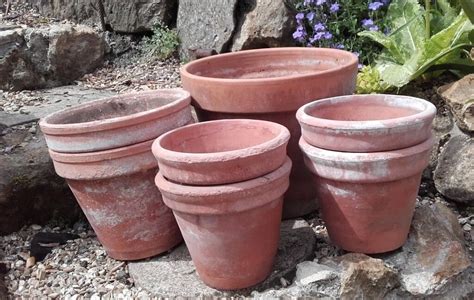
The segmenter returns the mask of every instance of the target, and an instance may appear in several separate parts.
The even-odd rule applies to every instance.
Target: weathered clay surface
[[[175,19],[178,2],[177,0],[146,0],[142,1],[112,0],[102,0],[105,11],[105,22],[112,30],[120,32],[131,32],[129,33],[148,31],[152,30],[153,26],[160,22],[168,25]],[[59,19],[66,19],[81,23],[99,23],[98,1],[82,0],[71,1],[67,0],[27,0],[31,3],[43,14],[49,16]]]
[[[72,153],[84,153],[116,148],[151,140],[170,130],[186,125],[193,122],[190,105],[190,94],[182,89],[158,89],[160,90],[147,91],[136,93],[131,93],[104,98],[50,114],[41,120],[39,124],[41,129],[46,136],[46,140],[49,148],[54,151]]]
[[[155,294],[170,297],[224,296],[231,293],[218,291],[207,286],[200,280],[185,245],[182,245],[166,255],[145,261],[136,262],[132,262],[128,265],[130,274],[134,280],[135,284]],[[262,283],[251,289],[234,292],[238,294],[249,294],[251,290],[263,290],[280,283],[280,278],[289,276],[298,263],[311,258],[313,254],[315,243],[315,237],[308,223],[302,220],[290,220],[282,223],[281,228],[281,237],[276,259],[271,275]]]
[[[72,194],[63,179],[56,175],[47,148],[44,137],[40,132],[35,121],[44,116],[59,109],[110,95],[110,92],[86,89],[76,86],[67,86],[37,92],[37,97],[49,99],[43,105],[23,107],[26,114],[11,114],[4,112],[0,112],[0,140],[0,209],[2,213],[0,217],[0,234],[10,233],[30,223],[43,224],[53,217],[59,217],[74,222],[81,213]],[[21,130],[21,124],[26,125]]]
[[[198,49],[213,49],[219,53],[227,51],[232,40],[236,24],[235,16],[238,0],[206,0],[202,1],[188,0],[180,0],[179,5],[177,23],[178,34],[181,41],[180,54],[181,58],[189,58],[189,50]]]
[[[471,261],[468,253],[464,247],[464,243],[461,239],[462,231],[454,214],[443,204],[438,203],[431,206],[423,206],[417,209],[413,219],[411,231],[406,244],[396,253],[386,256],[384,260],[395,267],[400,273],[402,287],[412,295],[425,297],[432,296],[461,297],[474,292]]]
[[[152,150],[159,163],[160,174],[172,181],[190,185],[210,185],[234,183],[252,179],[265,175],[279,168],[286,161],[286,148],[290,135],[288,128],[276,123],[257,120],[218,120],[190,125],[165,134],[159,138],[153,143]]]
[[[102,36],[95,32],[92,28],[82,25],[61,24],[40,28],[18,28],[0,31],[0,79],[0,88],[18,90],[57,86],[69,83],[83,75],[92,71],[102,64],[105,51],[105,42]]]
[[[248,49],[274,47],[289,46],[293,44],[291,34],[294,27],[294,19],[293,14],[288,8],[283,0],[247,0],[240,4],[242,13],[239,27],[234,36],[231,50],[236,51]]]
[[[296,116],[302,128],[302,135],[306,142],[313,146],[324,149],[347,152],[377,152],[407,148],[422,143],[431,137],[432,122],[436,114],[436,107],[428,101],[419,98],[397,95],[348,95],[319,100],[306,104],[298,110]]]
[[[474,139],[467,135],[460,133],[452,138],[444,145],[439,156],[437,166],[434,173],[434,179],[435,185],[438,191],[448,198],[458,202],[474,205]]]
[[[474,74],[469,74],[456,82],[439,88],[439,92],[440,94],[452,111],[458,125],[461,129],[470,132],[474,132],[474,102],[467,102],[474,99]]]

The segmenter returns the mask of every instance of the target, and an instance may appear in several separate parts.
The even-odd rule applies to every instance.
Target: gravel
[[[32,225],[12,234],[0,237],[1,251],[0,256],[9,271],[4,278],[9,293],[12,297],[33,298],[44,297],[55,298],[59,296],[72,299],[85,298],[99,299],[99,297],[124,299],[134,297],[149,297],[147,292],[133,286],[133,282],[129,276],[126,263],[114,260],[108,257],[88,224],[84,222],[77,222],[72,229],[62,225],[58,226],[50,224],[43,227],[38,225]],[[69,241],[66,245],[56,247],[44,260],[31,266],[32,260],[29,256],[29,243],[36,232],[62,232],[78,234],[81,238]]]

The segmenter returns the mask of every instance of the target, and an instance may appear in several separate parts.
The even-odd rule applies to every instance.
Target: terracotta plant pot
[[[39,124],[44,135],[49,149],[59,152],[72,153],[92,152],[135,144],[153,139],[170,130],[193,122],[191,113],[189,93],[181,89],[166,89],[121,95],[89,102],[53,113],[41,120]]]
[[[153,179],[158,170],[156,161],[150,150],[152,141],[141,143],[116,149],[90,153],[60,153],[50,150],[56,172],[61,176],[65,178],[90,223],[109,256],[121,260],[134,260],[153,256],[166,251],[183,241],[178,227],[170,209],[165,206],[160,193],[154,184]]]
[[[433,105],[421,99],[391,95],[361,95],[324,99],[305,105],[297,111],[297,118],[301,123],[303,135],[299,142],[301,149],[305,154],[305,163],[313,174],[323,217],[330,237],[333,243],[348,251],[367,253],[379,253],[394,250],[404,244],[408,234],[423,169],[428,165],[430,154],[434,141],[430,134],[431,124],[436,110]],[[379,152],[371,152],[378,148]]]
[[[329,236],[332,242],[347,251],[365,253],[381,253],[396,249],[403,245],[407,237],[410,226],[423,169],[428,165],[430,153],[434,142],[432,138],[415,146],[398,150],[380,152],[364,153],[339,152],[321,149],[310,145],[301,137],[300,142],[301,149],[307,156],[306,162],[308,167],[315,175],[314,180],[317,190],[323,218],[326,224]]]
[[[279,240],[279,230],[282,210],[283,196],[289,185],[289,175],[291,167],[291,162],[288,158],[283,166],[270,173],[258,178],[233,184],[210,186],[190,186],[174,183],[166,179],[159,173],[154,181],[162,193],[165,204],[172,209],[184,238],[199,276],[208,285],[215,288],[225,290],[239,289],[252,286],[264,280],[271,271]]]
[[[168,179],[175,182],[192,185],[211,185],[233,183],[253,179],[271,172],[283,165],[286,158],[286,148],[290,135],[289,131],[282,125],[265,121],[237,119],[233,120],[220,120],[194,124],[173,130],[163,135],[154,142],[152,149],[154,154],[158,161],[161,174]]]
[[[303,105],[316,99],[354,93],[357,70],[357,57],[349,52],[334,49],[312,48],[275,48],[243,51],[213,56],[197,60],[187,64],[181,70],[181,78],[184,89],[190,91],[199,121],[204,121],[220,119],[237,119],[246,118],[264,120],[280,123],[289,129],[291,136],[288,146],[288,154],[294,163],[290,177],[291,185],[285,197],[284,214],[286,218],[304,215],[315,209],[315,191],[310,181],[310,174],[304,167],[303,158],[298,147],[298,140],[300,136],[300,127],[295,117],[296,110]]]
[[[436,113],[436,107],[429,102],[418,98],[398,95],[374,95],[355,95],[336,97],[313,102],[305,105],[298,110],[297,117],[302,129],[302,135],[306,142],[316,147],[337,151],[360,152],[372,152],[406,148],[421,143],[429,138],[431,134],[431,125]]]

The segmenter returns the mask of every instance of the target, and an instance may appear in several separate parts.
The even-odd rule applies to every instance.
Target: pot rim
[[[79,153],[62,153],[58,152],[48,149],[50,155],[53,160],[59,162],[73,164],[89,163],[94,162],[98,162],[122,158],[139,154],[150,151],[154,139],[147,141],[123,147],[116,148],[112,149],[93,152]]]
[[[172,89],[160,89],[148,91],[135,92],[112,96],[98,99],[60,110],[50,114],[39,121],[39,125],[43,133],[51,135],[69,135],[94,132],[119,128],[146,122],[157,118],[169,115],[191,104],[191,96],[188,92],[180,88],[174,88]],[[155,96],[160,97],[160,94],[170,95],[176,99],[169,103],[155,108],[128,115],[92,121],[77,123],[59,124],[49,123],[51,119],[59,116],[64,113],[70,112],[79,111],[85,107],[92,106],[99,103],[123,98],[134,97],[142,98],[148,96]]]
[[[184,163],[192,161],[194,163],[200,163],[221,162],[257,155],[280,147],[289,141],[290,137],[290,132],[286,127],[277,123],[263,120],[245,119],[224,119],[220,120],[216,120],[196,123],[177,128],[162,135],[156,139],[152,146],[152,151],[156,158],[160,160],[172,161],[179,163]],[[252,146],[235,150],[224,151],[216,152],[200,153],[180,152],[167,149],[162,146],[162,141],[172,135],[179,131],[188,130],[197,127],[204,127],[210,124],[229,123],[240,123],[243,122],[258,124],[264,124],[267,128],[270,127],[279,129],[278,135],[265,142]]]
[[[421,123],[425,123],[427,119],[434,118],[436,111],[436,107],[428,101],[420,98],[410,96],[383,94],[361,94],[357,95],[347,95],[328,98],[317,100],[304,105],[297,110],[296,117],[300,124],[323,129],[338,130],[365,131],[386,130],[392,128],[399,127]],[[389,103],[401,99],[405,105],[401,106],[394,105],[393,107],[402,107],[416,109],[418,112],[409,116],[379,120],[357,121],[349,121],[326,119],[312,116],[307,113],[311,109],[315,109],[322,106],[327,106],[331,104],[342,103],[356,102],[363,98],[368,98],[373,101],[384,103]],[[418,109],[423,105],[423,110]]]
[[[337,73],[353,65],[358,63],[358,59],[356,55],[348,51],[331,48],[313,48],[291,47],[280,47],[278,48],[270,48],[246,50],[228,53],[202,58],[188,63],[180,68],[180,72],[181,76],[187,77],[193,80],[203,80],[215,83],[232,85],[235,84],[248,84],[248,85],[265,83],[272,84],[281,84],[286,81],[291,80],[299,80],[316,76],[323,76],[334,73]],[[196,75],[188,71],[191,68],[195,66],[219,59],[230,59],[232,58],[255,53],[261,53],[269,55],[273,53],[291,53],[296,51],[301,52],[307,52],[310,54],[327,53],[348,58],[347,62],[336,67],[321,71],[316,71],[308,74],[296,75],[292,75],[264,78],[247,78],[243,79],[239,78],[219,78]]]
[[[415,155],[431,150],[435,140],[432,134],[428,139],[421,143],[410,147],[399,149],[375,152],[344,152],[328,150],[316,147],[310,144],[302,137],[300,136],[299,145],[304,154],[308,156],[312,159],[313,158],[320,160],[343,163],[369,163],[392,160]]]
[[[290,158],[286,157],[285,162],[282,166],[271,172],[265,175],[252,179],[235,183],[208,186],[184,185],[170,181],[159,172],[155,178],[155,183],[158,188],[164,192],[175,195],[183,196],[182,201],[172,200],[177,202],[190,203],[199,202],[201,198],[217,196],[234,197],[245,192],[247,198],[253,194],[258,194],[258,192],[248,193],[250,191],[263,186],[271,184],[290,173],[292,163]],[[191,197],[195,201],[185,201],[185,199],[190,199]]]

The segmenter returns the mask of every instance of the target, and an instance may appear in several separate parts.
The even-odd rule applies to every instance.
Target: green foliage
[[[379,32],[367,31],[359,33],[360,36],[367,37],[382,45],[384,49],[376,60],[374,68],[378,70],[382,82],[392,87],[401,87],[424,74],[435,71],[454,70],[461,73],[474,72],[474,62],[466,52],[473,46],[468,36],[474,31],[474,26],[469,20],[465,13],[445,0],[438,0],[434,6],[428,11],[415,0],[393,0],[388,9],[386,20],[392,34],[386,35]],[[426,13],[434,18],[428,17],[430,27],[425,23]],[[435,16],[441,15],[442,19]]]
[[[172,29],[169,29],[166,25],[158,24],[153,27],[153,35],[145,41],[145,45],[143,50],[145,51],[147,56],[151,57],[155,57],[159,59],[166,59],[170,57],[175,54],[179,45],[179,39],[176,31]]]
[[[356,93],[359,94],[379,93],[383,93],[387,91],[390,87],[390,86],[381,81],[380,74],[378,70],[369,65],[364,67],[358,72],[357,80]]]

